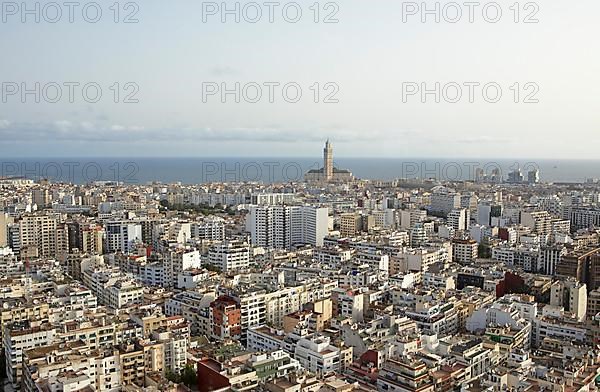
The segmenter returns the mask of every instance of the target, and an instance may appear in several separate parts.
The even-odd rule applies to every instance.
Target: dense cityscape
[[[250,182],[187,184],[92,182],[85,184],[55,183],[49,180],[8,177],[0,179],[0,315],[3,383],[6,391],[80,392],[95,391],[202,391],[339,392],[354,391],[476,392],[483,391],[592,391],[600,381],[600,187],[594,178],[582,183],[543,183],[537,170],[487,173],[479,171],[468,181],[407,178],[388,181],[355,178],[350,169],[335,167],[332,142],[328,140],[323,151],[323,167],[306,172],[304,181],[283,183]]]

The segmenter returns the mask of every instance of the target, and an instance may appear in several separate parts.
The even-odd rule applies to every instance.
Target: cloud
[[[111,131],[123,132],[130,131],[143,131],[145,128],[142,126],[129,126],[117,125],[113,125],[109,127]]]
[[[60,120],[48,123],[12,123],[6,120],[0,120],[1,135],[5,142],[27,142],[45,140],[80,142],[116,142],[120,143],[129,141],[170,142],[222,142],[229,141],[285,143],[320,142],[329,137],[338,143],[371,141],[375,138],[379,140],[397,140],[400,135],[411,135],[411,131],[361,131],[344,129],[340,126],[333,129],[307,128],[237,128],[183,127],[150,128],[140,125],[129,125],[117,124],[107,125],[86,121],[75,122],[67,120]]]
[[[484,136],[474,136],[476,137],[462,138],[454,139],[453,142],[460,144],[501,144],[512,143],[516,141],[516,140],[509,138],[504,137]]]

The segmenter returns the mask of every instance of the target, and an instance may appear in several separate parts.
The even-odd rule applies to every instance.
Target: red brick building
[[[241,335],[241,310],[239,304],[232,298],[228,296],[221,296],[209,305],[211,306],[212,319],[211,330],[213,337],[220,339],[233,338],[239,338]]]

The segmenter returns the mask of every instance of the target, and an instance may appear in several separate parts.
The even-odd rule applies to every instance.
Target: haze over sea
[[[45,158],[35,159],[1,158],[0,163],[0,177],[25,177],[33,179],[48,178],[56,182],[69,182],[81,184],[97,180],[143,184],[153,182],[194,184],[199,183],[220,182],[259,181],[266,183],[300,181],[308,170],[323,167],[322,159],[318,158],[184,158],[120,158]],[[392,158],[342,158],[334,160],[336,167],[350,170],[357,178],[389,180],[399,178],[434,178],[444,180],[473,180],[476,168],[482,168],[486,174],[491,174],[495,167],[501,170],[502,178],[506,179],[508,173],[518,167],[522,170],[524,177],[531,168],[538,168],[540,175],[540,180],[544,182],[585,182],[588,178],[600,178],[600,160],[574,160],[474,159]]]

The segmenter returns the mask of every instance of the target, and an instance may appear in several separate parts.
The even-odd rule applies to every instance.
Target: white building
[[[22,363],[23,355],[25,351],[39,347],[45,346],[53,342],[56,335],[56,331],[48,325],[32,325],[27,321],[22,322],[17,322],[6,326],[3,335],[3,344],[6,361],[6,370],[7,380],[16,386],[20,383],[22,376]]]
[[[128,253],[134,250],[134,246],[135,242],[142,241],[142,224],[125,221],[114,221],[106,223],[106,247],[107,253],[114,253],[119,251],[124,253]]]
[[[298,340],[295,347],[294,358],[299,361],[303,368],[316,374],[320,377],[338,372],[340,369],[341,362],[340,349],[332,345],[329,337],[315,334],[304,337]]]
[[[250,262],[250,248],[248,244],[242,241],[236,241],[226,241],[210,248],[208,261],[210,265],[219,268],[223,273],[248,267]]]
[[[192,223],[191,228],[191,233],[193,238],[221,241],[225,239],[225,226],[223,218],[211,217],[210,219],[208,218],[201,222],[196,222]]]
[[[308,244],[314,246],[323,246],[323,238],[327,236],[329,224],[328,209],[324,207],[302,206],[251,206],[246,223],[247,230],[251,235],[251,241],[253,245],[269,248],[286,249],[296,245]]]
[[[455,229],[453,230],[461,231],[465,231],[469,229],[470,225],[470,213],[468,209],[461,208],[463,209],[454,209],[448,214],[447,219],[448,224]]]

